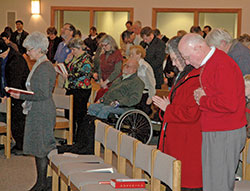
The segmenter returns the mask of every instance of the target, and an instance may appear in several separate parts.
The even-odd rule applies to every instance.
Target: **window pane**
[[[169,38],[170,38],[177,35],[177,31],[180,30],[184,30],[188,32],[193,24],[194,19],[194,15],[193,13],[181,12],[160,12],[158,13],[157,14],[157,20],[156,27],[160,30],[162,34],[164,34]]]
[[[208,25],[209,25],[213,28],[223,28],[227,30],[234,38],[237,38],[237,13],[200,13],[199,16],[199,24],[203,29],[203,26]]]
[[[95,18],[94,22],[98,32],[105,32],[113,37],[116,41],[118,46],[120,45],[120,36],[123,31],[126,30],[125,24],[129,19],[129,13],[127,12],[122,12],[104,11],[95,11],[94,14],[94,18]]]
[[[89,28],[90,28],[89,24],[90,16],[89,11],[64,11],[64,23],[70,23],[74,25],[76,29],[79,29],[81,31],[82,35],[82,36],[90,34],[89,33]]]
[[[56,11],[55,12],[55,28],[57,29],[58,33],[59,36],[60,32],[60,11],[58,10]]]

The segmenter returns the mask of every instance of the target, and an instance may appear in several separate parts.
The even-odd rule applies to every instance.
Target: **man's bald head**
[[[178,48],[181,53],[183,58],[184,58],[187,65],[189,65],[189,64],[195,67],[195,68],[199,68],[203,60],[209,52],[210,51],[210,47],[207,45],[205,40],[200,35],[192,33],[185,34],[179,43]]]
[[[125,63],[123,66],[123,71],[122,69],[123,74],[127,75],[136,73],[138,69],[139,65],[137,60],[134,58],[129,58]]]

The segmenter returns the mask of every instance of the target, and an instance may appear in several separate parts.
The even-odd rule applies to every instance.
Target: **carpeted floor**
[[[36,176],[35,161],[34,157],[28,156],[17,156],[13,154],[11,154],[11,158],[10,159],[6,159],[4,155],[4,149],[0,149],[0,191],[26,191],[30,189],[34,184],[36,180]],[[156,145],[158,141],[157,137],[153,137],[150,144],[152,145]],[[132,166],[129,168],[127,168],[127,171],[128,175],[132,176]],[[113,156],[113,162],[114,166],[116,166],[117,158]],[[51,177],[49,181],[50,187],[51,185]],[[47,190],[51,190],[51,187],[50,189]]]
[[[0,191],[26,191],[34,185],[36,179],[35,162],[34,158],[29,156],[16,156],[12,154],[10,159],[6,159],[3,153],[3,150],[0,150]]]

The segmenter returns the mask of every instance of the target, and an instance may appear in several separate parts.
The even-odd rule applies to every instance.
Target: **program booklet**
[[[103,168],[99,169],[95,169],[83,171],[86,172],[91,172],[104,173],[114,173],[114,169],[112,168]]]

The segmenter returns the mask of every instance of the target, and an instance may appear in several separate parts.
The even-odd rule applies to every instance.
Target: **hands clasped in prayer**
[[[164,98],[162,98],[158,96],[153,96],[152,99],[154,104],[158,107],[163,111],[165,111],[167,106],[170,104],[170,103],[169,99],[164,96],[162,97]]]
[[[200,105],[200,102],[199,104],[200,100],[201,97],[206,95],[206,94],[202,88],[199,88],[195,90],[194,93],[194,98],[197,104]]]

